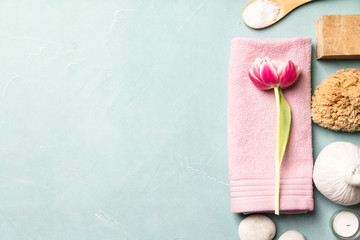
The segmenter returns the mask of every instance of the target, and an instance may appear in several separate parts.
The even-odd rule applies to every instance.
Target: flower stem
[[[276,140],[275,161],[275,215],[279,215],[279,211],[280,199],[279,200],[280,192],[280,172],[279,159],[280,155],[279,154],[279,138],[280,118],[280,100],[279,87],[274,87],[275,98],[276,100],[277,117],[277,121]]]
[[[277,119],[276,141],[275,160],[275,214],[279,216],[280,208],[280,169],[282,160],[285,153],[286,148],[288,140],[290,130],[291,118],[291,111],[289,105],[283,96],[281,89],[278,87],[274,87],[275,99],[276,99]]]

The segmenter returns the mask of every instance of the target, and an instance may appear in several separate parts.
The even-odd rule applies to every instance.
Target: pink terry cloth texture
[[[311,106],[311,38],[271,39],[259,39],[237,38],[232,40],[229,68],[228,101],[228,134],[229,172],[231,196],[231,211],[237,213],[273,212],[275,204],[275,162],[274,158],[276,142],[276,104],[273,90],[264,91],[256,88],[248,77],[248,71],[253,61],[258,57],[266,57],[284,61],[291,60],[300,67],[301,71],[299,78],[293,86],[283,90],[283,94],[290,106],[292,117],[289,140],[281,167],[280,194],[280,214],[304,213],[314,209],[313,196],[312,174],[313,166],[311,120],[310,112]]]

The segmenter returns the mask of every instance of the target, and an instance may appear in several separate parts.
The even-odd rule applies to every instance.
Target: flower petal
[[[296,80],[297,80],[300,74],[300,67],[299,67],[295,64],[294,64],[296,68]]]
[[[260,64],[259,64],[256,62],[255,61],[252,65],[251,69],[254,76],[256,76],[256,79],[257,77],[259,81],[261,81],[260,68]]]
[[[279,67],[283,62],[276,60],[271,60],[272,65],[273,65],[276,70],[277,73]]]
[[[292,61],[288,61],[286,65],[282,70],[281,74],[279,75],[280,83],[280,87],[282,88],[286,88],[292,85],[297,79],[300,73],[300,68],[293,63]]]
[[[275,67],[274,66],[271,62],[266,62],[261,64],[260,69],[261,80],[266,84],[269,85],[278,85],[279,83],[279,82]]]
[[[250,79],[256,87],[262,90],[267,90],[272,88],[271,84],[270,86],[265,84],[259,79],[255,76],[251,70],[251,68],[248,73],[249,73],[249,77]]]
[[[277,69],[277,74],[279,77],[279,79],[286,66],[286,62],[280,62]]]

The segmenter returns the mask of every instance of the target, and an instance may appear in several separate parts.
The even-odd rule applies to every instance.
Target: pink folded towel
[[[258,57],[263,57],[267,56],[273,59],[284,60],[291,60],[301,68],[301,75],[295,84],[287,89],[283,90],[284,97],[289,103],[292,113],[292,118],[289,141],[281,167],[280,208],[280,213],[302,213],[313,210],[312,171],[313,167],[311,121],[310,113],[311,99],[311,38],[275,39],[251,39],[237,38],[232,40],[229,71],[228,100],[228,135],[229,171],[231,194],[231,206],[232,212],[246,213],[261,212],[274,212],[275,176],[275,162],[274,158],[276,142],[276,108],[274,90],[263,91],[256,88],[248,77],[248,70],[254,60]]]

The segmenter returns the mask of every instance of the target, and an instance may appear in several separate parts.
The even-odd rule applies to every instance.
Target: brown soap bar
[[[316,53],[318,59],[360,59],[360,15],[325,15],[316,21]]]

